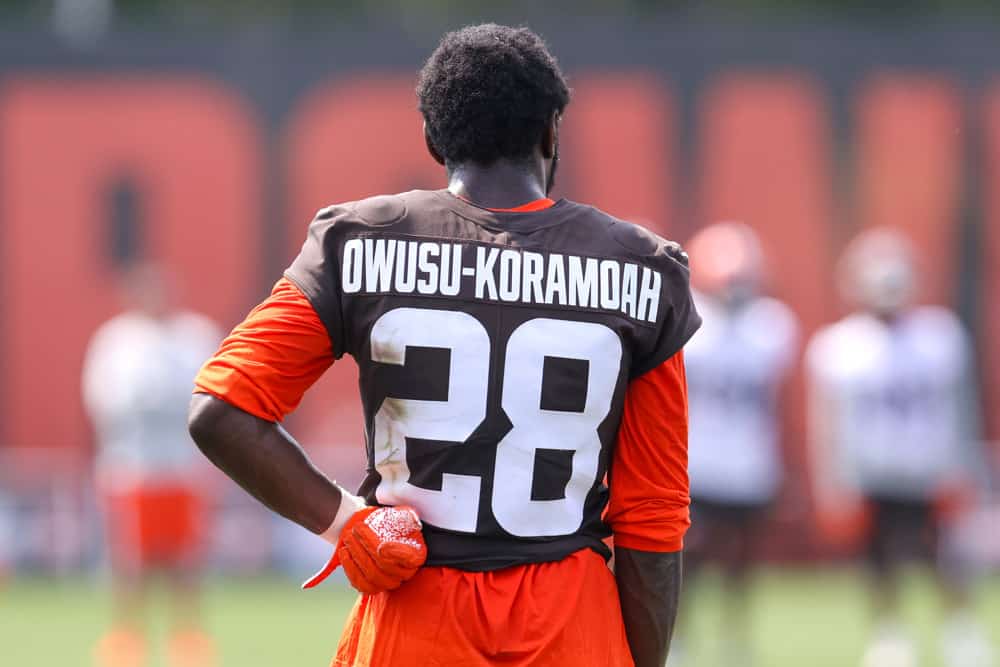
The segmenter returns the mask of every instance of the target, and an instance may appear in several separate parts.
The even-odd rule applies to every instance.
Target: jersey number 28
[[[584,515],[584,503],[598,476],[601,445],[597,430],[610,411],[620,369],[622,348],[618,335],[609,327],[596,323],[536,317],[519,325],[507,340],[500,405],[514,427],[498,442],[491,507],[499,526],[519,538],[573,534],[580,526]],[[486,328],[474,317],[464,312],[399,307],[380,316],[371,330],[371,355],[374,362],[404,366],[408,346],[450,349],[448,398],[444,402],[386,397],[375,416],[373,438],[375,465],[382,479],[375,493],[380,504],[411,504],[426,522],[441,528],[472,533],[477,529],[482,479],[477,475],[443,473],[440,492],[411,484],[406,437],[437,441],[443,446],[463,446],[487,416],[490,373],[491,341]],[[582,411],[543,410],[541,399],[546,356],[587,362],[586,396]],[[532,500],[536,449],[572,450],[572,469],[563,497],[556,500]]]

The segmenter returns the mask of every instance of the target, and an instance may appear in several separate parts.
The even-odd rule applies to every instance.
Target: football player
[[[93,336],[87,350],[83,375],[83,398],[97,437],[96,484],[103,508],[115,596],[115,623],[96,648],[96,662],[103,667],[136,667],[147,664],[148,644],[142,623],[144,595],[152,575],[161,570],[167,575],[174,603],[173,629],[168,646],[168,665],[199,667],[213,664],[213,647],[198,621],[197,578],[203,544],[205,499],[199,489],[199,471],[204,467],[185,430],[184,404],[190,391],[190,378],[223,337],[213,322],[196,313],[172,308],[170,288],[162,268],[143,263],[125,272],[124,291],[129,308],[102,325]]]
[[[541,39],[529,29],[485,24],[446,34],[419,74],[417,94],[428,152],[446,170],[446,188],[380,196],[321,209],[300,252],[268,298],[240,324],[199,374],[190,414],[191,434],[209,458],[262,502],[330,541],[336,553],[322,575],[340,563],[360,596],[338,646],[335,665],[404,665],[663,666],[678,605],[682,542],[689,520],[686,464],[687,406],[682,348],[700,324],[689,290],[686,257],[677,245],[590,206],[549,198],[557,165],[560,121],[570,99],[566,80]],[[358,361],[369,467],[357,496],[338,486],[315,468],[280,423],[320,374],[345,353]],[[611,573],[606,538],[614,534],[616,571]]]
[[[863,665],[916,664],[916,649],[898,622],[898,577],[901,564],[917,559],[934,565],[947,600],[952,601],[952,616],[942,636],[942,651],[949,667],[991,664],[985,636],[964,609],[961,582],[940,558],[941,503],[946,493],[972,478],[978,464],[976,422],[971,377],[972,352],[969,337],[955,314],[940,306],[916,306],[917,272],[913,250],[904,236],[890,229],[876,228],[864,232],[847,247],[839,271],[843,296],[857,310],[840,321],[818,331],[807,347],[807,367],[810,385],[810,441],[814,464],[815,497],[820,517],[843,517],[860,511],[868,516],[867,558],[873,577],[874,605],[878,623]]]
[[[728,666],[748,662],[747,574],[755,554],[755,539],[783,480],[780,421],[777,409],[778,396],[797,351],[798,322],[786,304],[761,294],[763,255],[759,239],[747,225],[728,221],[703,228],[689,243],[696,308],[703,318],[703,327],[685,349],[690,401],[690,446],[689,465],[692,501],[692,527],[687,537],[686,564],[689,580],[703,562],[720,565],[727,594],[725,627],[731,636],[726,648]]]

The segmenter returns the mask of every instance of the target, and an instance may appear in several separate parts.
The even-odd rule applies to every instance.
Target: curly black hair
[[[541,140],[546,127],[554,114],[561,114],[569,102],[569,88],[560,68],[541,38],[528,28],[516,28],[489,23],[468,27],[447,33],[420,72],[416,92],[431,142],[449,165],[471,162],[488,166],[500,159],[519,160],[528,158]]]

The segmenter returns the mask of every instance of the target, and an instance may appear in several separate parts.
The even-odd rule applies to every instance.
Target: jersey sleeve
[[[332,206],[319,211],[310,225],[307,237],[299,253],[283,276],[293,283],[306,298],[325,328],[331,341],[334,358],[339,359],[345,352],[345,331],[340,298],[341,294],[340,268],[341,264],[337,223],[345,212],[343,206]]]
[[[678,244],[656,237],[658,245],[656,251],[649,259],[661,277],[659,307],[661,311],[657,318],[657,331],[636,351],[631,370],[631,377],[635,378],[659,366],[676,355],[701,326],[702,320],[696,308],[690,285],[690,275],[687,255]]]
[[[298,287],[285,277],[276,283],[270,296],[253,310],[225,339],[218,350],[202,367],[195,380],[195,391],[212,395],[260,418],[270,421],[279,421],[296,408],[305,392],[334,361],[332,341],[312,304]]]
[[[616,545],[637,550],[660,552],[680,551],[683,547],[683,538],[690,524],[689,511],[690,500],[687,467],[688,420],[686,378],[682,351],[632,382],[627,390],[623,415],[614,452],[609,480],[610,498],[606,519],[612,528]]]

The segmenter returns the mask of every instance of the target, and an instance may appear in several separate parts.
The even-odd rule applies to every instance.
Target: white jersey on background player
[[[733,307],[703,293],[695,293],[695,303],[703,319],[702,329],[691,341],[685,351],[689,390],[689,469],[693,497],[723,503],[761,505],[770,502],[778,491],[783,475],[777,407],[778,390],[795,356],[798,334],[796,320],[788,307],[773,298],[756,297]]]
[[[914,306],[917,288],[917,263],[908,241],[894,230],[875,228],[864,232],[848,246],[840,267],[841,287],[846,301],[857,310],[845,318],[816,332],[806,351],[810,414],[810,441],[817,508],[822,515],[837,516],[863,508],[868,518],[866,557],[872,575],[871,592],[879,621],[862,661],[862,667],[879,667],[890,662],[906,666],[919,664],[917,648],[901,622],[898,573],[902,564],[915,558],[932,565],[949,610],[940,637],[940,652],[947,667],[986,667],[992,664],[991,649],[986,634],[971,612],[965,582],[954,567],[942,567],[940,540],[942,518],[936,507],[947,487],[959,480],[973,480],[976,423],[970,369],[973,355],[971,341],[956,315],[942,306]]]
[[[943,485],[967,468],[970,446],[968,374],[970,342],[958,318],[944,307],[926,306],[902,312],[889,322],[870,312],[857,312],[819,331],[809,345],[807,356],[808,369],[815,387],[822,394],[824,417],[830,424],[828,445],[833,449],[831,462],[842,481],[863,495],[904,500],[932,500]]]
[[[776,494],[783,478],[777,403],[778,389],[795,357],[798,340],[798,324],[792,311],[778,300],[758,294],[763,264],[760,244],[750,227],[737,223],[719,223],[706,228],[693,239],[690,245],[695,301],[703,319],[702,329],[692,338],[685,352],[689,389],[689,468],[693,498],[717,503],[760,506],[769,503]]]
[[[810,389],[811,439],[823,460],[817,476],[820,503],[833,504],[843,501],[844,492],[905,501],[932,501],[942,484],[971,469],[975,424],[970,383],[972,344],[956,314],[941,306],[911,306],[917,288],[912,250],[906,240],[890,230],[874,229],[863,234],[848,247],[841,268],[841,286],[844,298],[858,309],[841,320],[817,331],[807,347],[806,360]]]
[[[98,445],[96,464],[99,482],[116,488],[162,481],[176,482],[186,479],[193,467],[202,465],[201,457],[187,434],[186,417],[192,382],[204,358],[214,350],[222,336],[220,329],[206,317],[189,311],[176,311],[156,316],[137,310],[130,310],[110,319],[95,332],[87,351],[83,380],[84,400],[95,428]]]

